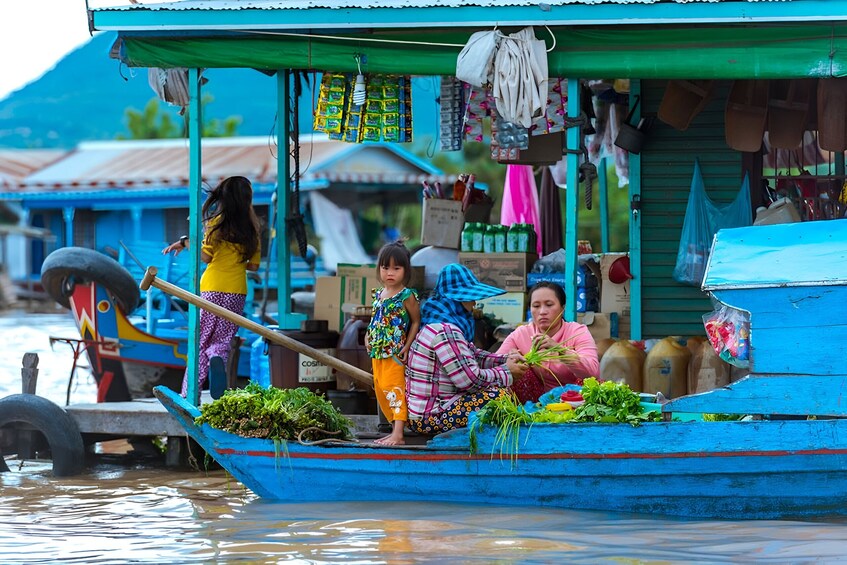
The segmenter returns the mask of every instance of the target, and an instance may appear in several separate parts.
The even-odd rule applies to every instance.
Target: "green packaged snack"
[[[380,141],[380,129],[376,127],[368,127],[366,126],[363,131],[363,135],[362,136],[363,140],[368,141]]]
[[[400,131],[398,127],[394,126],[386,126],[383,130],[383,134],[385,141],[392,142],[398,142],[400,139]]]
[[[399,125],[399,115],[396,113],[385,113],[382,117],[382,122],[383,126],[395,126],[395,127]]]

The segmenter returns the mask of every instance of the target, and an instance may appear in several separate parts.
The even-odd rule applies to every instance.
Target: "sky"
[[[54,66],[61,58],[91,38],[88,28],[85,0],[0,0],[0,58],[0,101],[12,92],[37,79]],[[89,0],[89,6],[107,6],[128,4],[127,0]]]

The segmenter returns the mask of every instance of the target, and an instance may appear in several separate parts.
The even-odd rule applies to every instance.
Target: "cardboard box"
[[[378,279],[363,277],[318,277],[316,282],[314,315],[314,319],[328,320],[328,330],[340,331],[344,324],[347,314],[354,312],[356,308],[363,306],[369,306],[373,303],[372,290],[380,286]]]
[[[578,314],[577,321],[586,325],[595,341],[611,337],[611,330],[612,322],[609,314],[590,312]]]
[[[462,210],[462,202],[448,199],[434,198],[423,199],[422,214],[422,223],[421,244],[456,249],[460,249],[460,239],[465,220]]]
[[[600,311],[604,313],[609,313],[616,312],[621,315],[629,316],[631,311],[630,294],[630,281],[628,280],[622,284],[615,284],[608,279],[609,270],[613,262],[619,257],[628,256],[628,253],[606,253],[601,256],[600,260],[601,282],[600,305]]]
[[[586,312],[578,314],[577,321],[586,325],[595,341],[606,338],[629,339],[630,335],[630,320],[629,316],[621,316],[616,313],[607,314],[609,313]]]
[[[511,292],[505,294],[477,301],[477,307],[482,306],[482,310],[483,314],[489,314],[507,324],[519,324],[525,321],[527,316],[526,307],[526,297],[525,293],[519,292]]]
[[[458,255],[459,263],[468,267],[481,282],[503,289],[509,292],[525,292],[527,288],[527,275],[537,259],[537,255],[533,253],[475,253],[463,252]]]
[[[341,277],[349,276],[371,278],[378,279],[377,265],[375,263],[365,264],[354,264],[338,263],[336,270],[336,276]],[[419,292],[423,292],[425,283],[425,267],[419,266],[412,266],[409,287],[415,289]]]

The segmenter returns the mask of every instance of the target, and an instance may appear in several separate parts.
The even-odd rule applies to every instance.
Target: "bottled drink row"
[[[499,224],[488,224],[477,222],[466,222],[461,234],[460,249],[463,252],[504,253],[524,253],[535,252],[536,246],[536,234],[533,224],[517,223],[507,226]]]

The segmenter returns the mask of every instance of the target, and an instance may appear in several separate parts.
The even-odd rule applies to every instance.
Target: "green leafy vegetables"
[[[312,441],[327,438],[327,432],[338,438],[350,438],[352,422],[338,411],[329,401],[304,387],[293,389],[266,388],[250,381],[243,389],[228,389],[219,399],[200,407],[201,415],[194,420],[197,425],[208,424],[212,427],[244,437],[265,438],[276,440],[292,440],[299,439]]]
[[[477,436],[479,429],[486,425],[498,428],[493,447],[500,446],[500,454],[508,453],[514,459],[518,452],[521,426],[539,423],[627,423],[635,427],[644,422],[662,422],[662,415],[658,411],[642,412],[639,396],[626,385],[609,381],[601,383],[594,378],[589,378],[584,381],[581,393],[585,402],[571,411],[557,412],[543,409],[533,413],[527,412],[514,395],[504,395],[485,404],[479,411],[469,430],[471,453],[477,453]]]

